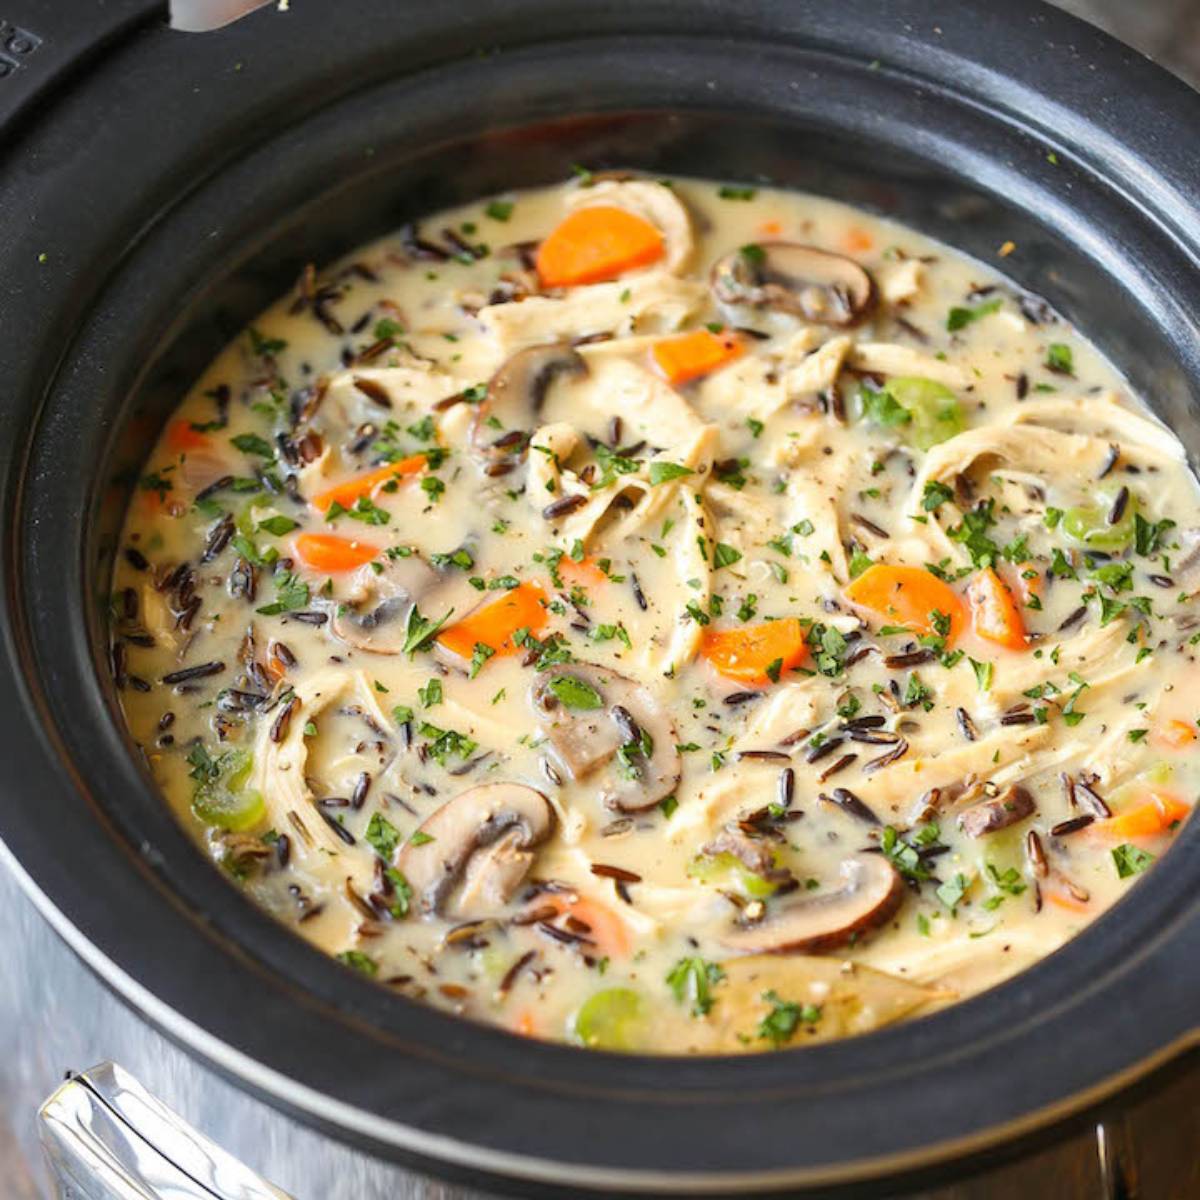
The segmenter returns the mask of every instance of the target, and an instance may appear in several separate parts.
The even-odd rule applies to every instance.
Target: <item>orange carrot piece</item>
[[[517,630],[525,628],[535,635],[544,627],[547,617],[545,606],[546,592],[539,583],[529,581],[509,590],[479,606],[460,621],[444,629],[437,638],[438,644],[465,660],[470,660],[478,643],[487,646],[499,657],[519,650],[511,638]]]
[[[524,1009],[515,1016],[511,1023],[512,1031],[522,1036],[532,1038],[537,1036],[538,1031],[536,1017],[532,1009]]]
[[[193,428],[191,422],[183,419],[179,419],[172,422],[168,427],[166,437],[166,447],[174,453],[184,453],[188,451],[209,447],[211,441],[205,434]]]
[[[330,534],[302,533],[295,538],[294,545],[296,554],[309,567],[322,573],[335,573],[353,570],[369,562],[381,553],[380,548],[372,543]]]
[[[738,336],[730,332],[714,333],[706,328],[656,342],[651,354],[663,375],[672,385],[681,385],[707,374],[735,360],[744,353],[744,345]]]
[[[1064,891],[1060,891],[1043,885],[1042,894],[1045,900],[1069,912],[1079,914],[1089,914],[1093,911],[1089,902],[1079,900]]]
[[[807,652],[803,628],[798,618],[785,618],[756,625],[724,630],[707,629],[702,638],[700,652],[722,676],[747,683],[765,684],[772,681],[767,669],[778,662],[780,671],[795,667],[803,661]]]
[[[860,254],[869,252],[874,246],[874,238],[870,233],[863,229],[856,227],[852,227],[845,234],[842,241],[843,247],[848,254]]]
[[[850,583],[844,591],[849,602],[879,614],[892,624],[897,624],[919,634],[932,634],[936,632],[933,621],[935,611],[950,618],[950,632],[946,636],[948,646],[958,637],[966,623],[966,612],[962,600],[948,585],[923,568],[874,564]]]
[[[310,502],[323,513],[335,502],[347,509],[352,508],[359,498],[369,496],[378,488],[395,479],[399,479],[416,473],[423,469],[427,461],[424,455],[418,454],[388,464],[350,479],[314,496]]]
[[[1168,832],[1172,825],[1185,819],[1192,810],[1189,805],[1175,797],[1161,792],[1153,792],[1150,800],[1096,824],[1095,829],[1103,835],[1119,840],[1143,837],[1154,837]]]
[[[577,562],[568,556],[564,556],[558,563],[558,574],[568,586],[577,586],[587,587],[603,584],[608,578],[592,556],[588,556]]]
[[[982,638],[1012,650],[1024,650],[1027,645],[1027,635],[1018,605],[1007,585],[993,569],[989,567],[979,572],[967,586],[967,596],[972,612],[975,632]]]
[[[769,219],[760,223],[756,231],[759,236],[764,237],[777,237],[783,233],[783,227],[780,219]]]
[[[1197,730],[1195,725],[1179,719],[1168,720],[1162,727],[1155,729],[1152,740],[1157,744],[1165,748],[1176,750],[1183,750],[1189,747],[1197,738]]]
[[[540,245],[536,257],[536,268],[542,286],[548,288],[580,285],[615,279],[626,272],[652,264],[664,255],[662,234],[652,223],[621,208],[598,205],[579,209],[567,216]]]
[[[548,893],[538,897],[537,902],[556,908],[560,914],[564,913],[589,926],[586,936],[592,939],[599,953],[615,959],[627,957],[631,951],[630,931],[625,922],[611,909],[596,901],[566,893]]]

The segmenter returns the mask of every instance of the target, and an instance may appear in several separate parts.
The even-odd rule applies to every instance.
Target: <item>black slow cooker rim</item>
[[[239,1013],[237,1000],[250,990],[263,996],[263,1009],[280,1018],[279,1029],[288,1028],[292,1047],[336,1021],[345,1025],[344,1038],[361,1043],[361,1060],[370,1062],[369,1052],[379,1045],[369,1027],[385,1029],[392,1024],[399,1002],[358,981],[303,946],[280,937],[278,928],[253,911],[234,893],[214,895],[205,915],[214,926],[210,938],[195,938],[196,922],[161,894],[156,858],[171,841],[169,830],[158,830],[164,840],[144,849],[140,872],[131,870],[131,861],[116,841],[89,848],[102,862],[92,864],[97,874],[87,880],[63,871],[56,857],[70,831],[46,830],[10,805],[0,813],[0,823],[11,850],[31,874],[30,886],[57,926],[79,951],[117,990],[183,1042],[276,1099],[375,1147],[388,1145],[425,1158],[467,1161],[497,1172],[535,1176],[546,1173],[546,1165],[482,1149],[461,1138],[456,1144],[432,1145],[433,1128],[424,1129],[425,1144],[418,1138],[400,1138],[400,1124],[385,1129],[365,1111],[367,1107],[388,1108],[388,1098],[370,1094],[371,1088],[343,1086],[342,1103],[359,1104],[359,1111],[319,1112],[324,1099],[314,1093],[281,1096],[280,1091],[295,1085],[281,1047],[263,1045],[262,1030],[247,1027],[261,1022],[261,1015]],[[406,1066],[435,1088],[450,1081],[480,1089],[483,1074],[500,1098],[548,1085],[561,1072],[566,1082],[561,1094],[562,1118],[590,1121],[595,1132],[604,1115],[595,1111],[581,1115],[579,1096],[624,1095],[630,1100],[654,1086],[655,1076],[666,1073],[658,1060],[616,1060],[606,1055],[586,1057],[560,1047],[523,1044],[498,1032],[450,1020],[429,1010],[405,1011],[402,1020],[411,1042],[423,1038],[443,1049],[435,1056],[427,1046],[409,1045]],[[3,704],[12,716],[2,734],[10,762],[28,762],[30,776],[25,782],[38,790],[63,787],[62,773],[34,755],[49,748],[22,723],[35,709],[46,723],[54,726],[53,700],[35,695],[34,668],[46,668],[46,647],[28,643],[23,625],[33,605],[38,562],[29,552],[47,544],[29,504],[43,493],[46,481],[34,472],[22,478],[21,454],[28,441],[6,440],[4,466],[9,514],[20,513],[21,521],[10,518],[7,527],[11,532],[4,565],[8,616],[3,633],[11,670]],[[1195,1034],[1194,1015],[1190,1017],[1185,1003],[1197,995],[1195,973],[1183,980],[1171,978],[1163,954],[1184,951],[1184,941],[1195,948],[1198,932],[1191,905],[1192,924],[1184,927],[1181,915],[1190,912],[1182,886],[1197,858],[1196,830],[1190,830],[1162,870],[1162,886],[1143,890],[1104,919],[1110,942],[1121,943],[1118,926],[1146,935],[1137,963],[1142,983],[1161,974],[1163,995],[1182,988],[1183,1012],[1169,1011],[1172,1021],[1146,1022],[1125,1047],[1109,1047],[1107,1068],[1143,1069]],[[673,1089],[681,1111],[671,1118],[677,1127],[670,1131],[672,1137],[701,1140],[705,1134],[696,1113],[705,1108],[721,1122],[736,1120],[740,1112],[737,1090],[765,1097],[772,1069],[765,1060],[707,1060],[671,1065]],[[96,911],[94,902],[97,879],[105,881],[117,920],[140,907],[151,893],[158,893],[161,910],[143,914],[143,920],[155,927],[157,944],[177,949],[175,938],[190,935],[189,952],[174,959],[194,969],[228,972],[219,989],[210,978],[208,994],[200,1001],[180,980],[168,980],[160,969],[155,986],[149,993],[124,968],[141,957],[144,971],[145,948],[132,943],[127,930],[114,927],[108,913]],[[1100,946],[1098,936],[1079,945],[1004,988],[936,1018],[943,1034],[977,1021],[981,1012],[1000,1012],[1007,1003],[1018,1009],[1032,992],[1045,997],[1054,990],[1052,980],[1068,977],[1067,969],[1054,970],[1072,958],[1083,974],[1104,969],[1094,953],[1085,962],[1084,949]],[[698,1178],[674,1170],[670,1181],[635,1167],[586,1180],[600,1187],[667,1186],[690,1191],[746,1183],[761,1187],[843,1174],[827,1166],[821,1171],[750,1172],[738,1177],[718,1169]],[[790,1091],[814,1069],[828,1066],[832,1075],[838,1075],[838,1063],[848,1064],[872,1054],[885,1059],[882,1046],[902,1044],[919,1054],[930,1047],[934,1022],[927,1020],[871,1039],[803,1052],[809,1057],[803,1062],[788,1054],[796,1077],[783,1091]],[[1088,42],[1090,60],[1101,73],[1107,69],[1131,71],[1130,53],[1085,28],[1034,5],[1009,6],[1009,16],[1039,23],[1033,42],[1052,36]],[[1113,1069],[1099,1069],[1105,1046],[1098,1045],[1093,1070],[1062,1071],[1065,1094],[1057,1104],[1042,1104],[1037,1119],[1053,1108],[1076,1107],[1115,1083]],[[79,385],[70,378],[82,368],[103,366],[95,357],[96,343],[87,341],[95,332],[96,314],[81,322],[78,337],[65,353],[54,385],[66,394]],[[1197,111],[1196,97],[1145,64],[1136,64],[1147,79],[1131,81],[1156,94],[1167,118],[1173,105],[1181,106],[1174,116],[1183,128],[1186,111]],[[281,978],[269,978],[259,964],[278,955],[293,964],[293,976],[312,984],[313,996],[335,997],[339,1012],[284,986]],[[1153,219],[1185,248],[1193,265],[1197,257],[1194,242],[1185,241],[1187,207],[1176,203],[1159,203]],[[969,33],[970,5],[959,4],[938,16],[937,57],[941,62],[950,39]],[[661,1127],[629,1144],[630,1158],[651,1158],[660,1151],[669,1130]],[[639,7],[647,26],[679,16],[683,6],[666,3]],[[79,663],[91,663],[83,624],[77,618],[66,642]],[[697,10],[706,22],[728,15],[721,4],[688,6],[689,32],[698,32]],[[119,272],[105,283],[114,290],[126,284],[142,244],[132,246]],[[225,944],[217,931],[242,926],[242,943],[253,946],[252,955],[244,955]],[[905,6],[879,4],[879,22],[903,21]],[[856,1169],[870,1174],[901,1163],[904,1155],[892,1155]],[[28,256],[13,261],[15,280],[38,275]],[[277,1073],[270,1078],[243,1053],[251,1045],[261,1060],[272,1061]],[[585,1182],[578,1165],[559,1163],[549,1173]],[[828,4],[779,6],[793,19],[801,9],[827,14]],[[952,1138],[922,1149],[930,1155],[942,1155],[953,1151]],[[496,5],[481,4],[469,6],[483,22],[495,15]],[[973,64],[989,86],[993,86],[987,54]],[[994,1139],[999,1130],[993,1127],[984,1135],[958,1139],[959,1146]],[[253,32],[246,33],[232,53],[251,52]],[[1166,182],[1184,166],[1174,157],[1161,177]],[[1103,1041],[1109,1026],[1106,1022],[1091,1032],[1091,1042]],[[70,679],[70,669],[54,669],[49,683]],[[75,781],[81,795],[96,795],[82,776]],[[138,49],[164,58],[165,47],[141,45]],[[55,373],[43,362],[40,376],[43,388]],[[13,566],[23,561],[30,578],[22,582]],[[769,32],[771,13],[762,13],[760,34]],[[911,69],[911,64],[896,65],[884,60],[884,69]],[[927,5],[918,5],[924,24],[930,24]],[[5,424],[29,414],[4,413]],[[532,13],[543,6],[531,4],[514,7]],[[86,839],[74,836],[75,848],[86,849]],[[28,252],[33,243],[19,238],[18,247]],[[468,1064],[473,1058],[478,1075],[472,1081]],[[1023,1122],[1010,1119],[1005,1129],[1010,1132]],[[1142,154],[1142,161],[1152,166],[1154,154]],[[154,232],[145,230],[141,239],[148,243]],[[76,769],[81,762],[77,753],[70,757]],[[96,820],[107,821],[105,814],[97,810]],[[222,1035],[215,1040],[210,1031],[220,1029]],[[1115,137],[1126,131],[1118,122]],[[1121,1002],[1130,1001],[1131,993],[1125,991]],[[164,36],[148,31],[146,39]],[[304,36],[305,27],[290,32]],[[22,682],[33,684],[23,694]],[[1128,969],[1121,978],[1130,984]],[[576,19],[576,34],[583,23]]]

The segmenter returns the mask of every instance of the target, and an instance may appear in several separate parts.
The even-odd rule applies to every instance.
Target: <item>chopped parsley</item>
[[[599,692],[589,683],[575,676],[563,674],[551,677],[547,684],[548,690],[567,708],[573,710],[590,711],[603,707],[603,699]]]
[[[1111,850],[1113,862],[1119,878],[1128,878],[1144,872],[1155,860],[1154,855],[1130,843],[1124,843]]]
[[[714,1002],[711,992],[713,986],[724,978],[724,970],[716,963],[707,961],[699,957],[688,957],[679,960],[667,974],[665,980],[678,1003],[689,1005],[693,1016],[705,1016],[711,1009]]]
[[[371,817],[364,835],[365,839],[378,855],[386,861],[390,861],[402,839],[398,830],[380,812],[374,812]]]
[[[776,1049],[790,1041],[801,1024],[816,1024],[821,1018],[821,1008],[811,1004],[802,1005],[781,999],[774,990],[763,993],[762,999],[772,1006],[771,1010],[760,1022],[757,1032],[758,1038],[769,1040]]]
[[[649,481],[652,487],[666,482],[690,476],[694,473],[692,469],[680,464],[664,461],[653,461],[649,467]]]
[[[946,323],[946,330],[950,332],[956,332],[971,324],[999,311],[1004,300],[998,297],[991,300],[972,306],[954,306],[949,311]]]

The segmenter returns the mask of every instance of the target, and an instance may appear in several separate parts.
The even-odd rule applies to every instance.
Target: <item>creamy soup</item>
[[[311,943],[395,992],[527,1035],[605,1049],[662,1053],[768,1051],[870,1030],[976,993],[1047,955],[1105,910],[1170,846],[1195,797],[1200,513],[1182,447],[1075,330],[993,270],[907,229],[828,200],[761,188],[583,173],[568,185],[511,194],[436,215],[303,278],[214,361],[169,422],[134,492],[114,578],[113,665],[131,732],[172,809],[237,886]]]

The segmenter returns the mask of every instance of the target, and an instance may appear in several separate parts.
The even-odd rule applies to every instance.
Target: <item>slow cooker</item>
[[[171,818],[123,731],[105,657],[104,600],[118,527],[133,473],[179,395],[230,335],[293,282],[305,262],[322,261],[431,209],[502,189],[562,179],[574,163],[777,183],[841,198],[900,220],[984,259],[1011,240],[1005,271],[1082,327],[1195,454],[1200,450],[1200,172],[1193,147],[1200,96],[1098,31],[1031,0],[757,0],[642,0],[596,5],[547,0],[274,4],[217,33],[193,39],[169,30],[156,0],[67,5],[48,0],[5,0],[0,15],[0,502],[3,506],[0,745],[7,770],[0,836],[26,890],[76,953],[145,1018],[246,1089],[370,1153],[526,1195],[846,1190],[955,1174],[1001,1147],[1014,1153],[1200,1043],[1200,826],[1189,823],[1152,879],[1051,958],[1002,986],[935,1015],[857,1039],[773,1055],[662,1061],[530,1042],[410,1003],[351,975],[272,922],[218,876]]]

